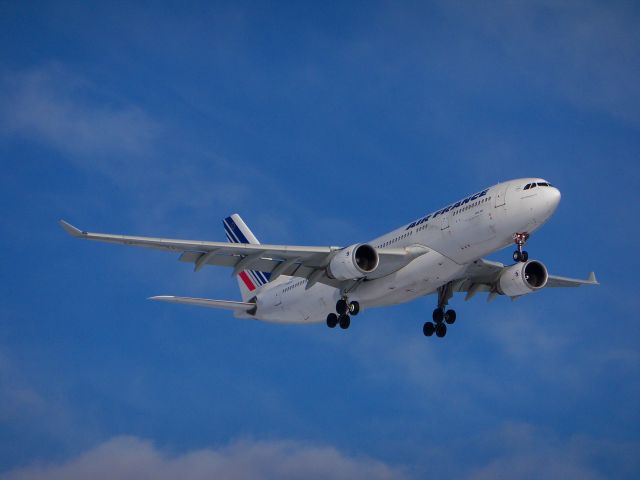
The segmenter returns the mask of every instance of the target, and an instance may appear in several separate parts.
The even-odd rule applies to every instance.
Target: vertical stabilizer
[[[259,244],[260,243],[238,214],[234,214],[224,219],[223,223],[226,235],[229,242],[234,243]],[[253,270],[244,270],[238,274],[237,278],[243,301],[246,301],[255,295],[255,291],[270,280],[270,273]]]

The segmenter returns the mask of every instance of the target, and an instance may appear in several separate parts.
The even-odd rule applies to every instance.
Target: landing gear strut
[[[513,254],[513,260],[517,262],[526,262],[528,259],[528,252],[523,251],[523,247],[530,236],[529,233],[524,232],[520,233],[515,233],[513,236],[514,243],[516,244],[517,250]]]
[[[358,314],[361,309],[358,301],[348,302],[348,297],[344,297],[336,302],[336,313],[328,313],[326,321],[328,328],[334,328],[338,325],[343,329],[348,329],[350,325],[351,321],[350,315],[354,316]]]
[[[433,322],[426,322],[423,326],[423,332],[425,336],[430,337],[435,333],[437,337],[443,338],[447,332],[447,324],[451,325],[456,321],[456,313],[454,309],[447,310],[448,301],[453,295],[453,284],[450,282],[438,289],[438,307],[433,311],[432,318]]]

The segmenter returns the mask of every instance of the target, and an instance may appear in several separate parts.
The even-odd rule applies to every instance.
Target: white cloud
[[[4,422],[19,417],[29,417],[44,411],[46,407],[46,403],[42,397],[29,385],[25,381],[21,374],[5,352],[0,349],[0,422]],[[8,313],[3,312],[3,314],[8,316]]]
[[[621,478],[632,477],[639,465],[636,453],[639,444],[633,442],[615,441],[593,438],[586,435],[572,435],[565,439],[552,430],[525,423],[511,423],[507,422],[494,431],[473,440],[475,447],[488,450],[488,460],[478,467],[470,469],[465,477],[471,480],[500,479],[560,479],[564,480],[579,479],[584,480],[616,477]]]
[[[557,412],[560,407],[552,399],[563,397],[562,406],[574,399],[591,401],[595,384],[608,384],[627,378],[624,392],[637,391],[638,354],[629,348],[600,341],[594,337],[585,338],[583,324],[579,322],[548,323],[526,313],[526,309],[509,303],[490,307],[478,305],[473,319],[465,318],[466,307],[461,308],[459,322],[452,326],[445,341],[421,336],[421,321],[412,321],[413,328],[401,327],[399,323],[404,310],[415,316],[421,309],[420,301],[405,309],[401,307],[366,312],[367,317],[376,323],[367,323],[368,328],[358,328],[357,335],[350,340],[348,353],[362,369],[370,383],[387,387],[391,385],[412,393],[406,401],[430,414],[437,403],[444,415],[461,415],[478,418],[499,414],[502,407],[512,412],[534,405],[549,412]],[[631,397],[624,393],[614,410],[618,422],[621,415],[633,415]],[[328,336],[323,339],[336,346],[342,345],[339,338]],[[535,400],[541,391],[554,393]],[[500,312],[500,319],[493,318],[492,310]],[[378,321],[389,314],[391,319],[385,322]],[[433,296],[424,300],[428,306]]]
[[[118,156],[140,155],[148,152],[160,131],[160,125],[140,108],[133,105],[125,105],[103,98],[98,101],[99,89],[59,65],[52,64],[26,71],[6,74],[2,82],[3,91],[0,121],[5,131],[42,143],[74,158],[110,157],[109,161],[118,163]]]
[[[491,60],[487,62],[481,55],[467,65],[477,70],[477,74],[499,79],[515,77],[523,84],[533,85],[544,92],[561,98],[579,108],[603,112],[636,127],[640,126],[640,93],[638,49],[640,34],[637,25],[637,15],[625,4],[614,4],[605,2],[536,0],[527,2],[500,1],[492,3],[491,7],[469,5],[468,2],[441,2],[441,8],[448,16],[464,22],[468,33],[492,45]],[[492,65],[492,71],[486,71],[486,65]],[[475,82],[476,86],[482,88],[482,82]]]
[[[43,466],[39,465],[16,469],[4,475],[5,480],[67,480],[104,479],[137,480],[146,478],[174,480],[221,479],[316,479],[401,479],[405,477],[404,471],[367,457],[350,457],[342,454],[332,447],[309,446],[289,441],[240,441],[218,449],[205,449],[179,454],[174,454],[158,449],[150,442],[134,437],[116,437],[63,464]]]
[[[159,121],[138,104],[121,98],[107,86],[99,84],[59,63],[50,63],[21,71],[7,71],[0,79],[0,135],[12,139],[16,138],[58,152],[61,160],[86,171],[102,175],[117,185],[128,198],[127,211],[118,215],[132,217],[141,231],[162,233],[163,228],[176,228],[176,220],[192,224],[192,213],[202,221],[202,212],[215,208],[231,214],[232,209],[258,203],[252,190],[254,184],[269,185],[272,191],[259,193],[272,196],[276,190],[272,179],[251,165],[225,159],[197,142],[185,140],[178,126]],[[74,209],[82,209],[85,201],[73,201]],[[247,181],[246,171],[251,171],[252,184]],[[114,207],[110,201],[107,208],[111,211]]]
[[[248,216],[260,205],[259,213],[252,214],[257,236],[277,242],[287,238],[292,242],[303,242],[292,237],[291,227],[294,218],[305,218],[305,227],[310,235],[337,229],[350,236],[355,230],[348,224],[317,216],[313,207],[301,202],[298,195],[293,199],[278,177],[260,165],[235,158],[230,160],[212,151],[206,139],[194,137],[181,131],[181,125],[160,121],[150,115],[144,107],[121,97],[118,93],[60,63],[49,63],[21,71],[6,71],[0,78],[0,137],[21,139],[33,145],[40,145],[60,154],[60,160],[86,171],[104,176],[122,189],[120,198],[127,199],[126,211],[117,211],[118,206],[99,197],[92,198],[91,216],[96,216],[96,208],[102,207],[110,213],[133,221],[138,231],[156,235],[193,235],[193,225],[204,225],[204,235],[224,238],[219,222],[223,216],[237,211]],[[87,199],[67,201],[64,206],[76,210],[86,209]],[[81,218],[81,213],[71,212],[75,218]],[[222,212],[211,218],[209,212]]]
[[[547,329],[541,328],[540,321],[531,316],[523,309],[512,311],[509,316],[502,321],[489,324],[487,328],[487,335],[498,345],[502,352],[512,360],[528,362],[535,358],[544,358],[554,355],[561,354],[564,349],[569,346],[570,341],[560,327],[551,332]]]

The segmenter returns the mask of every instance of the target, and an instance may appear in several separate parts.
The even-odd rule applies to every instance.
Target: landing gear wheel
[[[338,318],[340,328],[344,329],[348,329],[350,325],[350,318],[349,316],[345,314],[341,314]]]
[[[527,262],[528,260],[528,253],[527,251],[523,251],[521,254],[521,261],[523,262]]]
[[[354,316],[358,314],[360,310],[360,307],[359,302],[355,301],[354,301],[349,304],[349,308],[350,314]]]
[[[521,258],[521,255],[519,251],[517,249],[513,254],[513,260],[516,262],[520,262]]]
[[[442,338],[443,337],[446,335],[447,329],[446,325],[443,323],[438,323],[435,327],[435,332],[437,336],[438,337]]]
[[[425,336],[430,337],[432,336],[435,331],[436,328],[432,322],[425,322],[423,328],[423,332]]]
[[[340,299],[336,304],[336,311],[338,315],[342,315],[346,314],[349,308],[348,304],[347,303],[344,299]]]
[[[338,323],[338,316],[334,313],[329,313],[327,316],[326,323],[329,328],[335,328]]]
[[[435,308],[432,315],[434,324],[430,322],[424,323],[423,332],[426,336],[430,336],[434,333],[439,337],[445,337],[447,330],[447,324],[453,324],[456,319],[456,312],[453,310],[447,310],[448,303],[454,294],[454,282],[448,282],[447,284],[443,285],[438,288],[438,299],[437,308]]]
[[[446,323],[451,325],[451,324],[455,323],[456,319],[456,314],[455,310],[447,310],[444,316],[444,319]]]

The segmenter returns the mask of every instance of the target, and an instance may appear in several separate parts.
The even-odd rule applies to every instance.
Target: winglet
[[[173,296],[159,295],[161,296],[157,296],[147,297],[147,300],[162,301],[171,301],[177,297]]]
[[[595,274],[592,270],[589,275],[588,277],[588,281],[593,284],[599,285],[599,283],[596,278]]]
[[[74,237],[81,237],[87,233],[83,231],[82,231],[65,221],[61,219],[59,223],[66,232],[70,235]]]

